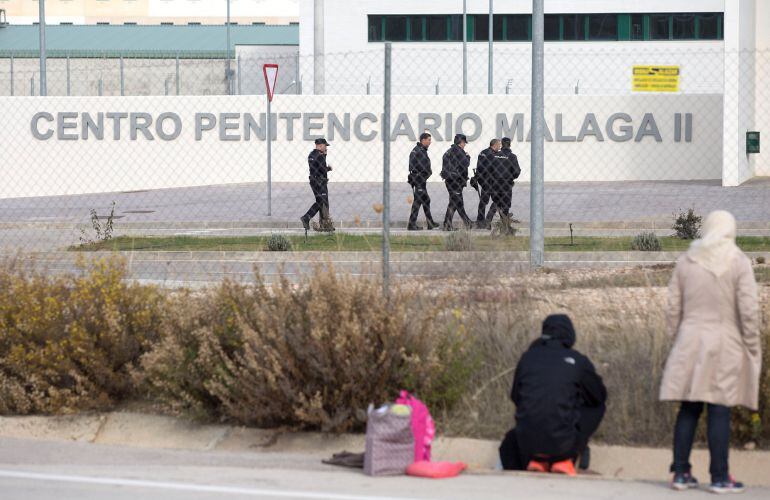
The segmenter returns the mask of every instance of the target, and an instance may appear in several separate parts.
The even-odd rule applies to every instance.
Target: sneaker
[[[308,217],[304,216],[303,215],[300,219],[305,230],[305,231],[309,231],[310,229],[310,220]]]
[[[714,483],[710,483],[709,491],[716,494],[727,494],[734,493],[736,494],[745,492],[745,487],[743,483],[735,481],[731,476],[727,481],[723,481]]]
[[[549,465],[547,462],[543,462],[534,460],[531,460],[527,467],[527,471],[532,472],[539,472],[544,473],[549,472]]]
[[[574,463],[570,459],[554,463],[551,467],[551,472],[554,473],[564,474],[570,476],[576,476],[577,474],[574,467]]]
[[[691,473],[675,473],[671,485],[672,489],[679,491],[684,491],[690,489],[698,488],[698,483],[697,479],[692,476]]]

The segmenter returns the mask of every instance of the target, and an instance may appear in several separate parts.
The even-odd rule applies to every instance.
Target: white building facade
[[[546,26],[546,119],[555,135],[553,118],[549,121],[549,101],[554,115],[562,111],[566,122],[576,95],[604,97],[608,109],[596,111],[606,116],[625,107],[640,109],[633,101],[642,96],[659,95],[667,107],[677,108],[675,96],[696,95],[716,97],[706,109],[680,109],[681,113],[696,115],[692,132],[711,143],[721,142],[717,152],[721,159],[722,185],[737,186],[757,176],[770,176],[770,153],[747,154],[746,131],[759,131],[766,144],[770,130],[770,0],[545,0]],[[383,1],[373,0],[300,0],[300,46],[305,93],[334,94],[382,93],[384,41],[393,42],[393,93],[405,95],[463,94],[462,0]],[[531,78],[531,0],[494,0],[493,39],[493,94],[528,95]],[[488,94],[489,0],[467,0],[467,94]],[[671,93],[636,92],[632,85],[634,66],[675,66],[679,74],[678,89]],[[704,168],[705,175],[683,174],[680,179],[713,178],[713,167]],[[673,149],[661,151],[660,157],[683,156]],[[716,161],[698,157],[695,163]]]

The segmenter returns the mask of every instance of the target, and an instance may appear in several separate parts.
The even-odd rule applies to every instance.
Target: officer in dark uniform
[[[438,227],[432,217],[430,209],[430,198],[427,192],[427,180],[432,176],[431,162],[427,152],[432,140],[432,136],[428,133],[424,133],[420,135],[419,141],[410,153],[409,160],[409,172],[408,181],[413,190],[413,199],[409,221],[407,228],[409,230],[418,230],[423,229],[416,224],[421,206],[424,211],[427,222],[427,229],[434,229]]]
[[[486,209],[491,197],[491,193],[495,188],[491,172],[494,167],[495,154],[499,152],[501,148],[501,142],[497,139],[491,139],[489,148],[485,149],[479,153],[474,177],[478,186],[479,202],[477,216],[477,228],[483,228],[487,227],[487,219],[491,220],[496,210],[496,206],[493,202],[488,215],[485,215]],[[473,185],[473,178],[470,183]]]
[[[310,229],[310,220],[320,211],[319,224],[320,231],[334,231],[329,212],[328,181],[328,172],[332,170],[332,167],[327,165],[326,161],[328,142],[323,138],[315,139],[315,149],[308,155],[309,173],[309,180],[312,191],[315,198],[315,202],[301,218],[302,225],[306,231]]]
[[[467,137],[463,134],[457,134],[454,138],[453,144],[444,154],[442,160],[442,165],[441,176],[444,180],[449,196],[449,202],[443,225],[444,231],[449,231],[453,230],[452,221],[455,210],[460,215],[467,229],[472,229],[472,222],[464,210],[464,204],[462,191],[466,187],[468,180],[468,170],[470,163],[470,156],[463,150],[467,144]]]
[[[490,193],[493,203],[493,207],[487,215],[486,220],[487,225],[490,226],[494,215],[494,208],[496,206],[501,217],[510,217],[509,211],[512,203],[512,189],[514,185],[514,181],[520,176],[521,170],[516,155],[511,152],[511,139],[506,137],[501,140],[502,149],[495,153],[492,159],[492,166],[490,170],[489,180],[491,187]]]

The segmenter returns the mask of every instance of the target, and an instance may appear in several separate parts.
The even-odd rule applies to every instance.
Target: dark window
[[[673,16],[673,38],[678,40],[689,39],[695,39],[695,15],[687,14],[677,14]]]
[[[382,33],[382,16],[368,16],[368,39],[370,42],[379,41],[383,40]]]
[[[583,15],[568,14],[563,16],[563,36],[564,40],[585,40],[584,17]]]
[[[442,41],[447,40],[447,20],[445,16],[427,16],[427,34],[426,39],[430,41]]]
[[[421,17],[417,16],[413,16],[409,18],[410,30],[410,40],[419,41],[423,40],[423,34],[424,36],[423,27],[423,21]]]
[[[462,15],[450,15],[449,18],[449,40],[454,41],[462,41],[463,39]]]
[[[493,15],[493,37],[495,41],[499,41],[504,40],[504,33],[503,28],[504,20],[504,16],[500,15]]]
[[[588,36],[589,40],[618,40],[618,31],[617,14],[596,14],[594,15],[589,15],[589,31]]]
[[[474,22],[474,40],[479,41],[488,41],[489,37],[489,25],[488,27],[489,19],[489,15],[476,15],[473,20]]]
[[[559,15],[545,15],[544,24],[545,22],[544,31],[544,36],[545,40],[550,41],[556,41],[560,40]]]
[[[644,40],[644,16],[641,14],[633,14],[631,17],[631,23],[630,40]]]
[[[529,15],[509,15],[507,18],[506,39],[510,41],[525,41],[529,40]]]
[[[407,38],[407,20],[406,16],[385,16],[385,40],[392,41],[405,41]]]
[[[669,16],[664,14],[655,14],[650,16],[650,39],[655,40],[666,40],[670,39],[669,20]]]
[[[703,39],[718,39],[718,22],[719,14],[699,14],[699,19],[698,38]]]

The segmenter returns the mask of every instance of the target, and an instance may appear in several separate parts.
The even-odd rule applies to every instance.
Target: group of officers
[[[464,134],[456,134],[451,146],[443,155],[440,175],[447,189],[449,200],[442,227],[446,232],[458,229],[452,224],[455,212],[459,215],[466,229],[476,228],[491,229],[493,217],[498,213],[505,227],[510,227],[511,217],[512,189],[521,172],[516,155],[511,151],[511,138],[491,139],[488,148],[479,153],[473,177],[468,176],[472,157],[465,151],[468,141]],[[439,227],[432,217],[427,186],[428,180],[433,174],[428,150],[433,137],[427,132],[420,135],[419,141],[410,153],[408,182],[412,188],[414,194],[407,230],[422,230],[416,222],[421,208],[424,212],[428,229],[435,229]],[[315,139],[315,148],[308,157],[310,186],[316,201],[300,219],[305,230],[309,230],[311,219],[320,212],[319,231],[334,231],[329,214],[328,174],[331,168],[326,162],[328,142],[323,138]],[[478,192],[479,198],[477,218],[475,224],[466,213],[464,206],[463,191],[469,184]]]

